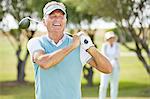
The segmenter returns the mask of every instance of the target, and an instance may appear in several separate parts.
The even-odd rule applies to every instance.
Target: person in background
[[[106,98],[107,90],[107,89],[110,81],[110,91],[111,91],[110,93],[111,99],[117,99],[118,92],[119,76],[120,68],[119,63],[118,59],[119,60],[120,53],[119,44],[115,41],[117,40],[115,35],[114,32],[110,31],[111,32],[106,32],[104,37],[106,42],[102,45],[102,51],[103,55],[107,57],[112,65],[113,69],[112,68],[112,73],[109,74],[101,73],[100,78],[101,80],[99,90],[99,99],[104,99]]]
[[[29,40],[27,46],[30,53],[30,54],[34,68],[35,82],[35,91],[36,99],[81,99],[81,75],[83,67],[86,63],[87,63],[94,67],[98,70],[104,73],[111,73],[112,69],[112,67],[110,63],[107,58],[102,55],[95,47],[91,39],[82,32],[80,32],[72,37],[66,34],[65,30],[64,32],[67,20],[66,13],[66,9],[63,3],[52,1],[53,2],[49,2],[44,6],[43,13],[43,22],[46,28],[47,28],[48,34],[40,36],[40,37],[33,38]]]

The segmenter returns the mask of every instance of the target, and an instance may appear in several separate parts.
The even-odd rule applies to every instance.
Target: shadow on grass
[[[14,81],[6,81],[4,82],[0,82],[0,97],[3,99],[35,99],[34,92],[34,83],[30,82],[25,82],[21,83]]]
[[[3,99],[32,99],[36,98],[34,96],[34,83],[30,82],[26,82],[22,84],[18,83],[17,83],[14,81],[9,81],[7,82],[0,82],[0,97],[3,97]],[[150,97],[150,85],[134,83],[135,82],[120,82],[119,93],[119,97]],[[86,85],[82,85],[82,96],[85,97],[98,97],[98,94],[99,84],[97,84],[92,87],[87,87]],[[108,97],[109,95],[110,87],[108,90]]]

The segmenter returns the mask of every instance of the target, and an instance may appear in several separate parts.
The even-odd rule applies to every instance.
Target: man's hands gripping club
[[[70,45],[72,48],[73,49],[77,48],[80,44],[80,40],[79,35],[75,34],[77,35],[73,35],[73,41],[71,45]]]
[[[82,32],[78,32],[77,34],[80,38],[80,43],[82,48],[87,51],[90,47],[94,46],[94,45],[92,41],[89,36],[87,36],[84,32],[80,31]]]
[[[73,41],[72,45],[73,49],[77,48],[80,44],[81,46],[86,52],[90,47],[94,46],[93,42],[92,41],[89,36],[87,36],[84,32],[80,31],[82,32],[79,32],[73,36]]]

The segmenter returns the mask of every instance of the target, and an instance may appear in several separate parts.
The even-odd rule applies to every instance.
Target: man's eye
[[[57,17],[54,15],[49,15],[49,17]]]
[[[59,16],[53,15],[48,16],[51,18],[57,18],[55,17],[59,18],[63,18],[65,16],[61,15]]]

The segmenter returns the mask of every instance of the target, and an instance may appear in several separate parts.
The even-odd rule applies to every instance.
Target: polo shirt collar
[[[53,39],[52,41],[52,39],[48,37],[48,34],[47,37],[48,41],[52,43],[54,45],[58,47],[59,46],[63,43],[66,38],[67,34],[64,33],[64,37],[63,35],[62,39],[60,39],[58,43],[55,43]]]

